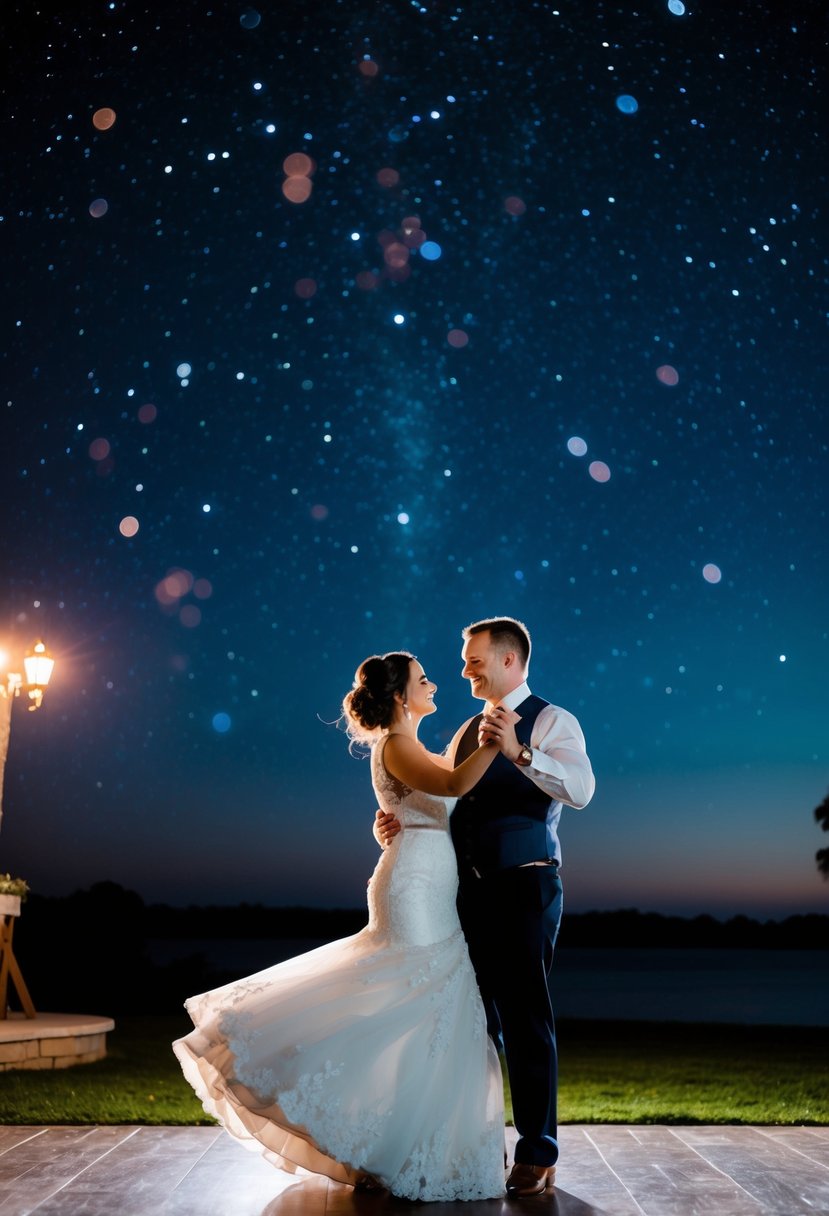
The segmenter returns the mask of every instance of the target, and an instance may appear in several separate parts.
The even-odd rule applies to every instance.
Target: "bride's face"
[[[409,669],[409,680],[406,687],[405,698],[412,716],[418,718],[434,712],[436,708],[433,699],[437,686],[428,679],[420,663],[416,660],[412,660]]]

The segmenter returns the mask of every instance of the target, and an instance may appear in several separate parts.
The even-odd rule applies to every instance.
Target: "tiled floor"
[[[362,1194],[319,1177],[285,1175],[239,1145],[218,1128],[118,1127],[0,1127],[0,1216],[249,1216],[395,1216],[416,1210],[415,1205],[384,1194]],[[560,1128],[561,1152],[556,1189],[539,1198],[422,1206],[425,1216],[515,1216],[516,1211],[557,1216],[792,1216],[829,1212],[829,1128],[581,1125]]]

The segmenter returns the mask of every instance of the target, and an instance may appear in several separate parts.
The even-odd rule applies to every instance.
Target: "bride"
[[[299,1167],[369,1189],[380,1186],[405,1199],[450,1201],[500,1197],[504,1191],[504,1130],[502,1077],[456,911],[457,870],[447,823],[453,799],[473,788],[498,753],[497,744],[482,745],[457,768],[427,752],[416,736],[421,719],[434,712],[434,685],[413,655],[397,652],[365,659],[342,706],[351,740],[371,745],[371,780],[381,809],[395,814],[404,828],[381,856],[368,886],[369,923],[362,931],[185,1002],[196,1029],[172,1045],[184,1072],[208,1112],[247,1147],[261,1151],[270,1162],[292,1172]],[[495,739],[519,717],[504,709],[489,726]]]

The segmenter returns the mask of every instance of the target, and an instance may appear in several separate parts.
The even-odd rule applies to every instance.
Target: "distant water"
[[[712,949],[571,949],[559,950],[554,966],[551,985],[557,1017],[791,1025],[829,1026],[829,951]]]
[[[557,952],[551,985],[557,1018],[638,1020],[829,1026],[829,951],[705,949],[610,949],[564,948]],[[211,968],[231,976],[247,975],[323,944],[319,939],[173,939],[148,942],[150,958],[161,966],[192,955],[202,955]]]

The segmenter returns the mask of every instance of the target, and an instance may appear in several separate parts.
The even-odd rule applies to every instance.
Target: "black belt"
[[[541,868],[554,870],[558,872],[560,868],[560,863],[553,861],[523,863],[520,865],[491,870],[485,873],[478,870],[477,867],[471,865],[467,867],[469,872],[478,879],[481,879],[499,874],[510,873],[520,869]]]

